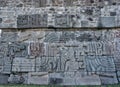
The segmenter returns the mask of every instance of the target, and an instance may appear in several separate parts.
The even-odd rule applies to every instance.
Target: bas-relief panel
[[[16,32],[3,32],[1,35],[0,41],[3,41],[7,43],[11,42],[15,42],[17,38],[17,36],[18,36]]]
[[[70,19],[69,15],[60,14],[62,15],[56,14],[55,17],[55,26],[58,27],[66,27],[66,28],[70,27]]]
[[[17,24],[18,28],[28,28],[41,27],[46,27],[47,25],[47,14],[35,14],[31,15],[19,15],[17,18]]]
[[[44,39],[47,34],[46,35],[44,31],[25,31],[23,32],[18,32],[18,34],[17,41],[20,42],[35,42],[33,41],[41,42],[42,43]]]
[[[85,60],[86,64],[85,62],[86,67],[86,71],[91,72],[111,72],[115,71],[115,66],[114,62],[113,57],[109,56],[88,56],[85,58],[86,62]]]
[[[104,72],[100,74],[99,75],[101,82],[101,84],[105,85],[108,84],[117,84],[118,82],[118,78],[116,74],[116,72],[110,72],[104,73]]]
[[[9,44],[8,48],[9,50],[9,54],[11,57],[11,55],[15,57],[23,57],[28,56],[28,44],[26,43],[22,43],[17,42]]]
[[[43,64],[40,64],[39,67],[41,66],[41,68],[46,66],[51,67],[49,66],[54,67],[56,67],[55,70],[60,71],[75,71],[79,70],[86,69],[86,71],[91,72],[101,72],[99,71],[104,72],[115,71],[115,68],[113,58],[114,57],[110,56],[112,54],[105,54],[105,49],[103,54],[102,53],[103,51],[100,49],[98,49],[98,52],[101,52],[99,53],[95,53],[91,51],[89,51],[83,48],[78,47],[80,46],[72,47],[73,46],[69,47],[65,46],[66,47],[60,47],[56,49],[55,48],[53,44],[53,49],[48,48],[47,53],[47,55],[46,53],[43,57],[39,58],[36,59],[39,59],[41,61],[43,60],[44,61]],[[52,67],[50,70],[53,69]],[[56,69],[59,68],[59,70]],[[50,54],[49,52],[50,49]],[[82,51],[85,50],[84,52]],[[97,51],[96,49],[93,50],[96,50]],[[44,68],[43,70],[45,70]]]
[[[120,46],[120,31],[118,30],[117,30],[114,32],[115,36],[115,40],[114,38],[115,46],[115,50],[114,55],[115,53],[114,58],[115,63],[116,67],[116,71],[117,69],[119,72],[120,68],[120,62],[119,64],[120,58],[119,59],[120,53],[120,48],[119,50]]]
[[[0,47],[0,72],[4,71],[3,70],[4,63],[4,59],[7,55],[8,49],[8,44],[4,43],[0,43],[1,44]]]
[[[85,31],[80,31],[76,30],[72,31],[40,31],[34,30],[33,32],[31,31],[18,32],[10,33],[10,35],[15,34],[16,38],[14,39],[8,38],[8,40],[4,40],[7,38],[5,34],[7,32],[3,32],[0,39],[4,41],[4,42],[5,43],[1,42],[1,49],[6,49],[3,56],[1,57],[4,59],[4,64],[1,72],[5,74],[5,73],[10,74],[12,70],[12,72],[16,73],[14,72],[22,73],[26,72],[26,74],[30,73],[31,71],[34,72],[48,72],[48,77],[45,76],[36,78],[32,77],[31,76],[26,79],[30,81],[24,82],[26,84],[39,84],[38,82],[34,82],[33,80],[38,79],[44,80],[44,81],[40,83],[49,84],[53,84],[68,85],[66,84],[73,85],[96,84],[113,84],[118,83],[116,71],[117,70],[119,71],[119,40],[119,30],[109,30],[89,31],[91,30]],[[17,82],[11,81],[14,83],[20,83],[19,76],[20,75],[15,75],[15,77]],[[75,76],[74,77],[75,73],[80,73],[79,76]],[[87,79],[91,79],[91,82],[87,81]],[[72,74],[72,78],[68,76]],[[23,40],[25,36],[27,39]],[[10,39],[13,40],[10,43]],[[1,55],[3,54],[2,50],[0,53],[2,53]],[[81,82],[77,81],[81,79]],[[9,61],[5,61],[6,59]],[[13,41],[16,40],[15,42]]]
[[[44,56],[44,44],[42,43],[38,43],[40,42],[36,43],[38,42],[34,43],[30,43],[30,56]]]
[[[14,72],[30,72],[35,71],[34,67],[35,69],[35,59],[29,59],[25,58],[27,59],[23,58],[18,58],[20,57],[13,59],[12,70]]]
[[[41,72],[51,72],[49,71],[54,72],[60,71],[60,58],[58,57],[42,57],[40,58],[36,58],[36,71]]]
[[[28,74],[24,73],[20,74],[19,73],[17,74],[11,74],[9,78],[8,79],[8,83],[13,84],[27,84],[28,82]]]

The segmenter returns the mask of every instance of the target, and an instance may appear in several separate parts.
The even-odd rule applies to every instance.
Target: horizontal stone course
[[[8,31],[4,29],[1,31],[0,44],[0,61],[1,59],[0,66],[0,73],[6,76],[6,75],[10,75],[9,78],[4,78],[9,81],[7,82],[9,83],[22,84],[47,84],[68,85],[92,85],[111,84],[115,84],[119,83],[119,76],[120,66],[119,68],[120,63],[119,52],[120,29],[116,29],[90,30],[73,30],[64,30],[66,31],[58,30],[56,31],[47,29],[43,28],[45,29],[32,29],[21,31],[23,30],[12,31]],[[2,83],[1,79],[0,83]],[[3,81],[6,83],[4,80]]]
[[[107,5],[109,6],[104,6],[101,8],[100,8],[96,6],[82,6],[64,7],[56,7],[56,6],[40,8],[30,7],[31,8],[25,7],[24,8],[18,7],[10,7],[12,8],[4,7],[0,7],[1,8],[0,13],[1,13],[0,18],[0,28],[47,28],[51,27],[58,28],[94,28],[111,28],[120,27],[119,18],[120,20],[120,12],[119,14],[120,6],[118,5]]]

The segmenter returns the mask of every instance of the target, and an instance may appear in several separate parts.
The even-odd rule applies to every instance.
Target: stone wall
[[[0,3],[0,28],[39,28],[43,27],[45,28],[49,27],[60,28],[90,28],[88,27],[92,28],[96,27],[101,28],[111,28],[120,27],[120,4],[119,0],[1,0]]]
[[[68,85],[95,85],[112,84],[116,84],[120,83],[120,49],[120,1],[118,0],[0,0],[0,27],[1,31],[0,32],[0,84],[6,84],[10,83],[15,84],[47,84]]]
[[[93,29],[87,30],[82,29],[62,30],[60,29],[55,31],[53,28],[53,30],[47,29],[30,29],[26,30],[2,30],[1,36],[0,39],[0,61],[1,59],[0,66],[0,70],[1,74],[8,75],[11,77],[7,78],[9,83],[33,84],[49,84],[70,85],[92,85],[111,84],[115,84],[119,83],[120,69],[119,47],[120,33],[120,29],[115,29],[91,30]]]

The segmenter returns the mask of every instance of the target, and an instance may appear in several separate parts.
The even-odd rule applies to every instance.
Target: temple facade
[[[23,84],[56,85],[97,85],[112,84],[116,84],[120,83],[120,46],[120,4],[120,0],[0,0],[0,84]]]

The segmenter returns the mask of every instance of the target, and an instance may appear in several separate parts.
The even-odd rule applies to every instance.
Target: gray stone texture
[[[17,57],[19,58],[15,58],[13,59],[12,70],[14,72],[34,72],[35,70],[35,59],[29,59],[22,57],[24,58],[21,58]]]
[[[112,30],[106,30],[108,29],[100,30],[69,30],[63,31],[59,30],[55,31],[51,30],[36,29],[28,30],[8,31],[3,29],[1,34],[0,41],[0,72],[3,76],[10,75],[9,78],[4,77],[8,80],[1,82],[3,81],[0,81],[0,83],[6,83],[6,81],[8,81],[8,83],[23,84],[47,84],[68,85],[91,85],[112,84],[116,84],[120,82],[119,80],[120,64],[119,52],[120,29]]]
[[[0,74],[0,84],[8,84],[8,79],[9,75]]]
[[[0,32],[0,84],[22,84],[57,85],[98,85],[115,84],[120,83],[120,28],[119,30],[120,24],[120,0],[0,0],[0,29],[2,29]]]
[[[79,71],[75,72],[71,72],[57,73],[50,73],[49,78],[50,76],[49,80],[50,84],[54,84],[65,85],[94,85],[92,84],[96,85],[100,85],[101,83],[99,76],[95,75],[87,76],[82,76],[82,73],[84,72],[80,72]]]
[[[48,85],[49,81],[49,73],[47,72],[32,72],[28,73],[28,84],[39,84],[40,85],[41,84]]]
[[[1,0],[0,3],[0,28],[38,28],[43,27],[66,28],[79,28],[90,27],[92,28],[97,27],[99,28],[104,27],[102,28],[109,27],[119,27],[120,25],[120,5],[119,0],[33,0],[35,1],[31,0]]]
[[[43,14],[34,14],[32,15],[18,15],[17,20],[17,27],[20,28],[35,28],[38,27],[36,28],[41,27],[46,27],[47,25],[47,15],[45,14],[41,15]]]
[[[8,83],[13,84],[27,84],[28,82],[28,74],[24,73],[21,74],[17,73],[15,74],[10,74],[10,77],[8,79]]]

